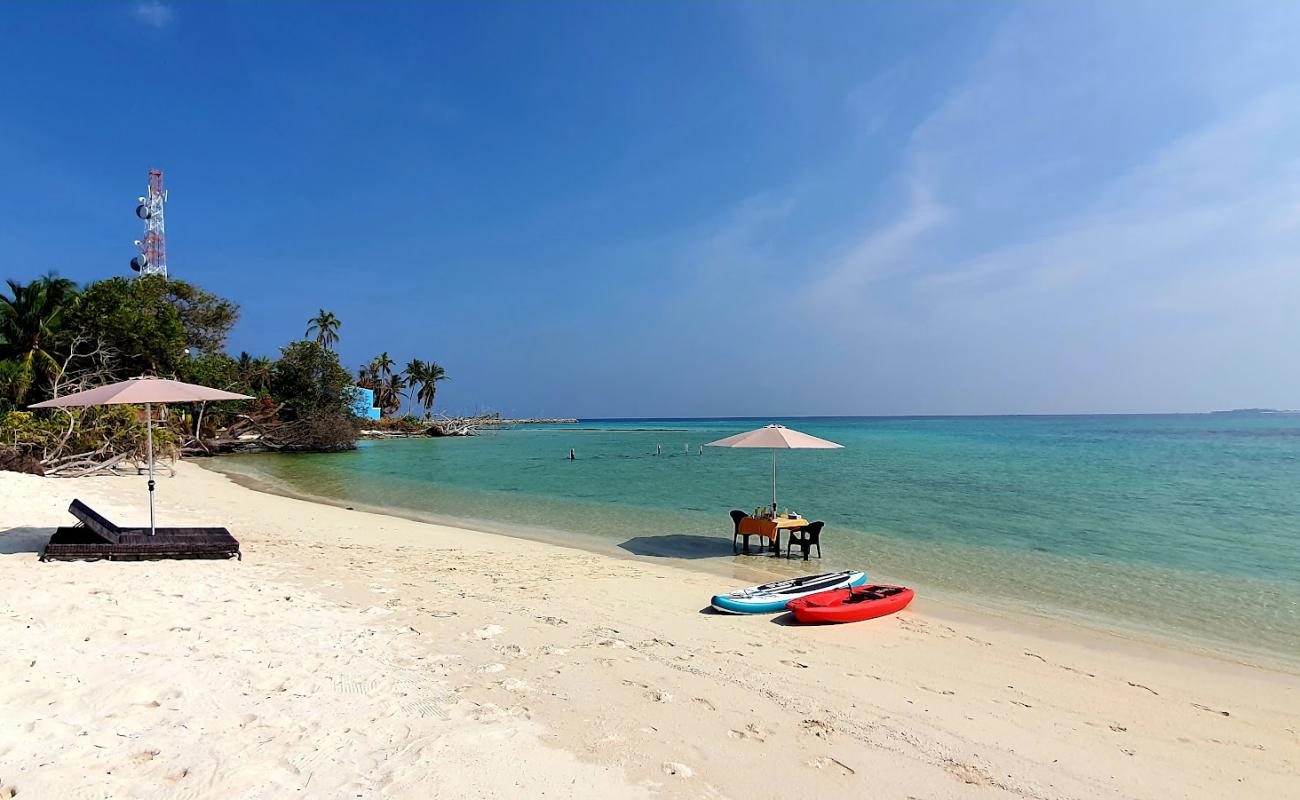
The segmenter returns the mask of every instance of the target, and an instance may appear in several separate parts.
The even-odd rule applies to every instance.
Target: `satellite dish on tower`
[[[152,213],[148,206],[144,204],[137,205],[136,213],[139,218],[143,220],[151,219]]]
[[[131,259],[130,264],[131,268],[136,272],[142,272],[148,265],[148,259],[143,255],[136,256]]]

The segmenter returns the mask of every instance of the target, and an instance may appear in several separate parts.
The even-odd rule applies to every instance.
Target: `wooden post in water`
[[[569,460],[574,461],[572,460],[576,460],[576,455],[575,451],[572,447],[570,450],[569,456]]]

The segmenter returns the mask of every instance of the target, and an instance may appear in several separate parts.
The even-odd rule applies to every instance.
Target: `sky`
[[[342,319],[340,355],[350,370],[385,350],[399,363],[417,357],[444,365],[440,409],[586,417],[1165,412],[1300,404],[1300,6],[1286,3],[1066,2],[170,3],[8,3],[0,20],[0,241],[7,255],[3,277],[25,280],[52,270],[81,282],[126,274],[141,228],[132,211],[153,166],[166,173],[169,273],[237,301],[243,310],[228,349],[273,355],[323,307]]]

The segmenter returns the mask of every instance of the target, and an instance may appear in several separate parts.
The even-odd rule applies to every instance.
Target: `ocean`
[[[1300,414],[1213,414],[1207,415],[608,420],[508,429],[470,438],[363,441],[355,452],[336,454],[261,454],[215,458],[210,466],[290,494],[638,555],[670,557],[714,567],[742,563],[783,573],[861,566],[876,580],[905,583],[926,594],[1232,654],[1295,661],[1300,653]],[[780,451],[779,504],[825,523],[822,562],[732,554],[730,508],[749,510],[770,502],[770,451],[702,448],[701,444],[774,421],[845,445],[843,450]]]

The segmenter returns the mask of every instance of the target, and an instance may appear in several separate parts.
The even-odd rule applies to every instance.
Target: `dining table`
[[[738,533],[745,537],[745,549],[748,550],[748,537],[754,535],[765,537],[770,541],[770,550],[780,553],[780,531],[801,528],[809,524],[808,520],[800,516],[784,515],[779,515],[773,518],[747,516],[741,519],[738,526]]]

